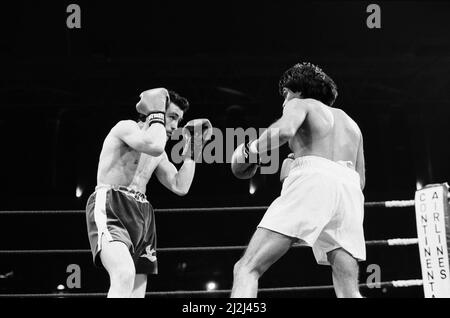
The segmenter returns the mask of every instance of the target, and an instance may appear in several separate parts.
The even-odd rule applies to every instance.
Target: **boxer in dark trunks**
[[[174,92],[170,92],[163,88],[158,88],[145,91],[140,96],[140,100],[136,106],[137,110],[142,116],[138,122],[127,120],[121,121],[114,126],[105,139],[99,161],[96,190],[88,199],[86,210],[87,230],[95,264],[105,268],[109,274],[110,282],[108,297],[145,297],[148,274],[157,274],[156,239],[156,229],[153,209],[145,194],[147,183],[154,172],[163,185],[173,192],[181,196],[186,195],[192,183],[195,171],[196,154],[210,136],[211,125],[207,119],[190,121],[184,128],[185,143],[183,164],[179,170],[170,162],[164,150],[167,140],[178,126],[189,106],[188,100]],[[207,129],[201,137],[187,133],[188,130],[198,130],[198,125],[205,128],[205,122]]]

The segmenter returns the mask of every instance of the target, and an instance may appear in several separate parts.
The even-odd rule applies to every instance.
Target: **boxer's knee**
[[[239,261],[235,263],[233,270],[233,273],[235,277],[239,276],[245,273],[248,269],[245,265],[244,267],[244,263],[243,259],[240,259]]]
[[[264,270],[262,266],[259,265],[253,261],[251,260],[241,259],[236,263],[235,263],[233,271],[235,277],[241,276],[243,275],[248,276],[252,276],[257,279],[263,274],[265,270]]]

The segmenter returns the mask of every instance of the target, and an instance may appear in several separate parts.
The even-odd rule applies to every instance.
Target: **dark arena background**
[[[167,2],[15,1],[1,7],[0,134],[2,138],[0,211],[35,211],[31,213],[0,213],[0,294],[33,293],[105,293],[109,285],[107,273],[93,266],[90,252],[76,252],[89,249],[84,210],[89,196],[94,190],[99,156],[104,138],[117,121],[135,118],[135,106],[141,91],[155,87],[171,88],[189,99],[191,107],[184,119],[207,118],[219,129],[243,127],[265,128],[281,116],[283,99],[278,93],[278,81],[282,73],[297,62],[308,61],[319,65],[338,85],[339,95],[334,105],[348,113],[359,125],[363,133],[366,163],[365,201],[413,200],[416,189],[428,184],[447,182],[450,178],[450,148],[448,144],[448,125],[450,118],[450,4],[445,2],[377,2],[381,11],[381,28],[368,26],[368,2],[309,1],[305,2],[193,1]],[[247,245],[264,211],[218,211],[164,212],[157,209],[268,206],[280,193],[279,172],[272,175],[256,175],[251,181],[234,178],[229,163],[199,163],[189,194],[181,198],[168,191],[153,177],[148,184],[147,196],[155,208],[159,248]],[[163,251],[158,252],[159,276],[149,279],[148,292],[183,291],[211,291],[200,295],[208,297],[224,297],[229,295],[213,291],[231,289],[234,264],[244,251],[237,250]],[[333,289],[273,291],[269,288],[332,285],[330,267],[317,265],[309,248],[293,248],[260,279],[261,297],[335,297]],[[366,262],[360,262],[360,283],[365,284],[372,273],[370,264],[379,266],[381,281],[421,279],[418,245],[392,246],[368,245]],[[364,225],[366,241],[417,237],[414,207],[398,209],[365,208]],[[368,297],[425,297],[422,287],[388,288],[362,288],[361,293]],[[73,2],[81,8],[81,28],[67,28],[68,7]],[[10,250],[75,250],[71,253],[6,253]],[[70,285],[72,264],[81,268],[80,285]],[[290,152],[286,144],[280,149],[281,160]],[[181,294],[169,295],[155,294],[148,297],[187,297]],[[42,213],[38,211],[61,211],[80,210],[76,213]],[[168,153],[175,142],[168,142]]]

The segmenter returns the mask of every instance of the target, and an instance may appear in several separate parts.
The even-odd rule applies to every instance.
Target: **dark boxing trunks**
[[[124,243],[128,248],[134,261],[136,273],[147,274],[157,274],[156,241],[156,233],[155,220],[153,208],[147,200],[145,195],[124,186],[112,186],[106,185],[97,187],[95,192],[89,197],[86,208],[86,217],[88,236],[95,266],[102,267],[100,256],[100,252],[102,248],[102,235],[109,241],[119,241]]]

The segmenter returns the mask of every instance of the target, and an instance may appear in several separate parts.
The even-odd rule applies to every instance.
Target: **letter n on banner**
[[[415,203],[416,219],[419,247],[422,275],[424,292],[425,298],[450,298],[450,277],[448,249],[449,243],[446,238],[450,236],[448,197],[449,188],[447,183],[442,184],[435,184],[429,185],[420,190],[416,191],[415,198]]]

